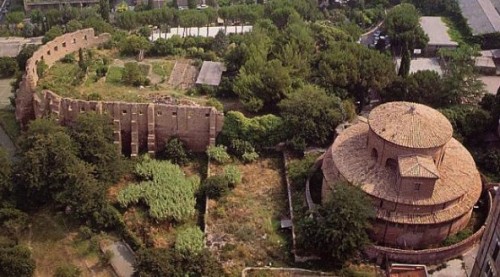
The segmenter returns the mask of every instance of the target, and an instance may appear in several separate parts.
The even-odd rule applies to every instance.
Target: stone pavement
[[[434,277],[466,277],[470,276],[476,255],[478,250],[479,244],[477,244],[468,251],[460,258],[453,259],[447,262],[446,263],[446,267],[440,270],[432,272],[429,276]],[[431,270],[439,265],[435,265],[437,266],[432,266],[428,267],[428,271],[433,271]]]
[[[133,266],[135,262],[135,255],[129,247],[125,243],[118,241],[111,244],[102,247],[102,251],[105,252],[109,250],[113,253],[110,263],[114,270],[117,276],[122,277],[132,277],[134,272]]]

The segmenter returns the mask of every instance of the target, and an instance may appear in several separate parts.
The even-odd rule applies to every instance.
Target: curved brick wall
[[[444,247],[421,250],[408,250],[372,245],[368,247],[364,250],[365,254],[371,259],[376,260],[378,264],[382,264],[387,260],[406,263],[419,264],[437,264],[457,257],[463,254],[481,240],[481,238],[485,230],[485,224],[471,236],[464,240],[456,244],[450,246]],[[491,212],[492,202],[491,194],[488,193],[488,218],[486,221],[492,216]]]
[[[94,47],[110,39],[110,35],[105,33],[95,37],[93,29],[84,29],[58,37],[39,48],[28,61],[25,70],[19,89],[16,95],[16,119],[24,126],[31,120],[47,114],[52,114],[56,116],[61,124],[71,124],[80,113],[91,111],[107,115],[113,120],[115,139],[115,143],[120,145],[124,154],[134,156],[141,152],[153,153],[162,148],[168,138],[176,136],[183,140],[192,151],[204,151],[208,145],[215,143],[215,138],[222,128],[223,122],[223,113],[211,107],[160,104],[154,103],[133,103],[109,101],[87,101],[62,97],[51,91],[45,90],[37,95],[36,90],[38,76],[36,71],[37,63],[42,60],[50,67],[67,54],[75,52],[80,48]]]

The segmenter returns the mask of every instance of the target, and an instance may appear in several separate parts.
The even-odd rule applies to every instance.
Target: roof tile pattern
[[[400,176],[405,177],[410,177],[431,178],[435,179],[439,178],[439,173],[433,160],[430,156],[414,155],[412,156],[403,156],[398,158],[398,165]]]
[[[467,149],[456,140],[451,138],[445,148],[445,155],[439,168],[439,177],[436,181],[434,190],[431,198],[415,198],[411,195],[400,195],[396,188],[396,172],[386,167],[378,166],[375,159],[371,157],[371,151],[367,147],[368,124],[358,123],[347,129],[338,136],[334,143],[325,154],[322,168],[326,181],[330,182],[335,174],[334,167],[336,167],[342,176],[353,184],[361,184],[361,188],[369,195],[376,198],[398,203],[421,206],[438,205],[452,202],[456,203],[441,210],[437,210],[432,213],[419,214],[413,213],[397,213],[382,209],[377,209],[377,218],[393,222],[411,224],[432,224],[451,220],[460,217],[471,209],[479,197],[482,189],[480,177],[473,159]]]
[[[453,131],[452,126],[445,116],[436,110],[421,104],[405,102],[391,102],[377,107],[371,111],[368,120],[370,128],[378,135],[385,140],[400,146],[411,148],[432,148],[442,146],[451,139]]]

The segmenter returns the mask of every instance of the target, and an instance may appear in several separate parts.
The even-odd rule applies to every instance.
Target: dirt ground
[[[34,276],[39,277],[52,277],[58,266],[66,264],[72,264],[80,268],[82,273],[81,277],[110,277],[114,276],[112,270],[109,266],[102,267],[99,263],[98,250],[90,248],[90,240],[81,240],[78,236],[78,230],[63,219],[62,215],[54,215],[46,211],[43,211],[38,213],[31,218],[31,228],[24,233],[20,240],[32,250],[33,257],[36,262],[36,268]]]
[[[223,263],[226,270],[231,276],[239,276],[243,268],[249,266],[280,266],[287,265],[290,261],[289,232],[280,230],[280,220],[286,215],[287,199],[285,187],[282,176],[281,160],[277,158],[261,158],[256,162],[249,164],[237,164],[243,176],[242,183],[232,190],[229,195],[216,201],[210,199],[206,216],[207,244]],[[211,166],[211,175],[222,170],[220,166]]]

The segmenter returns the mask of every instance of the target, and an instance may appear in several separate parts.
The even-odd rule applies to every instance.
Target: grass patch
[[[454,22],[449,18],[445,17],[442,17],[442,20],[449,29],[448,28],[448,33],[450,36],[451,40],[452,40],[458,43],[465,43],[464,38],[460,32],[455,26]]]
[[[207,216],[208,231],[215,237],[224,237],[223,246],[216,250],[215,254],[220,258],[226,271],[232,276],[239,275],[245,266],[261,266],[270,265],[274,267],[285,266],[291,263],[292,259],[289,244],[291,240],[291,235],[288,230],[280,230],[280,220],[287,215],[286,187],[282,177],[283,171],[280,157],[264,157],[251,164],[237,164],[238,169],[242,172],[243,181],[226,196],[217,201],[209,200]],[[222,167],[211,163],[211,174],[222,172]]]
[[[120,83],[121,85],[121,81],[123,73],[123,68],[121,67],[114,66],[110,66],[106,75],[106,83],[119,85]]]
[[[101,277],[114,276],[110,267],[103,267],[99,265],[98,252],[98,248],[94,244],[104,238],[100,235],[88,240],[84,240],[78,237],[78,225],[68,220],[66,216],[61,213],[54,214],[49,211],[41,211],[31,216],[31,229],[23,233],[21,237],[21,242],[28,245],[31,248],[33,257],[36,262],[36,268],[34,276],[52,276],[58,267],[65,264],[73,264],[82,270],[82,276],[91,276],[87,266],[93,269],[97,276]]]
[[[6,133],[11,139],[14,143],[15,143],[20,135],[20,127],[18,123],[15,118],[15,111],[12,109],[6,108],[4,109],[0,109],[0,124]]]
[[[58,62],[51,67],[46,74],[46,76],[41,79],[38,84],[38,87],[42,89],[48,89],[57,92],[64,97],[75,97],[78,95],[74,86],[73,83],[80,69],[76,63],[72,64],[62,63]]]
[[[174,63],[170,61],[164,61],[160,62],[153,62],[152,65],[152,72],[156,74],[163,78],[170,76],[174,66]]]

